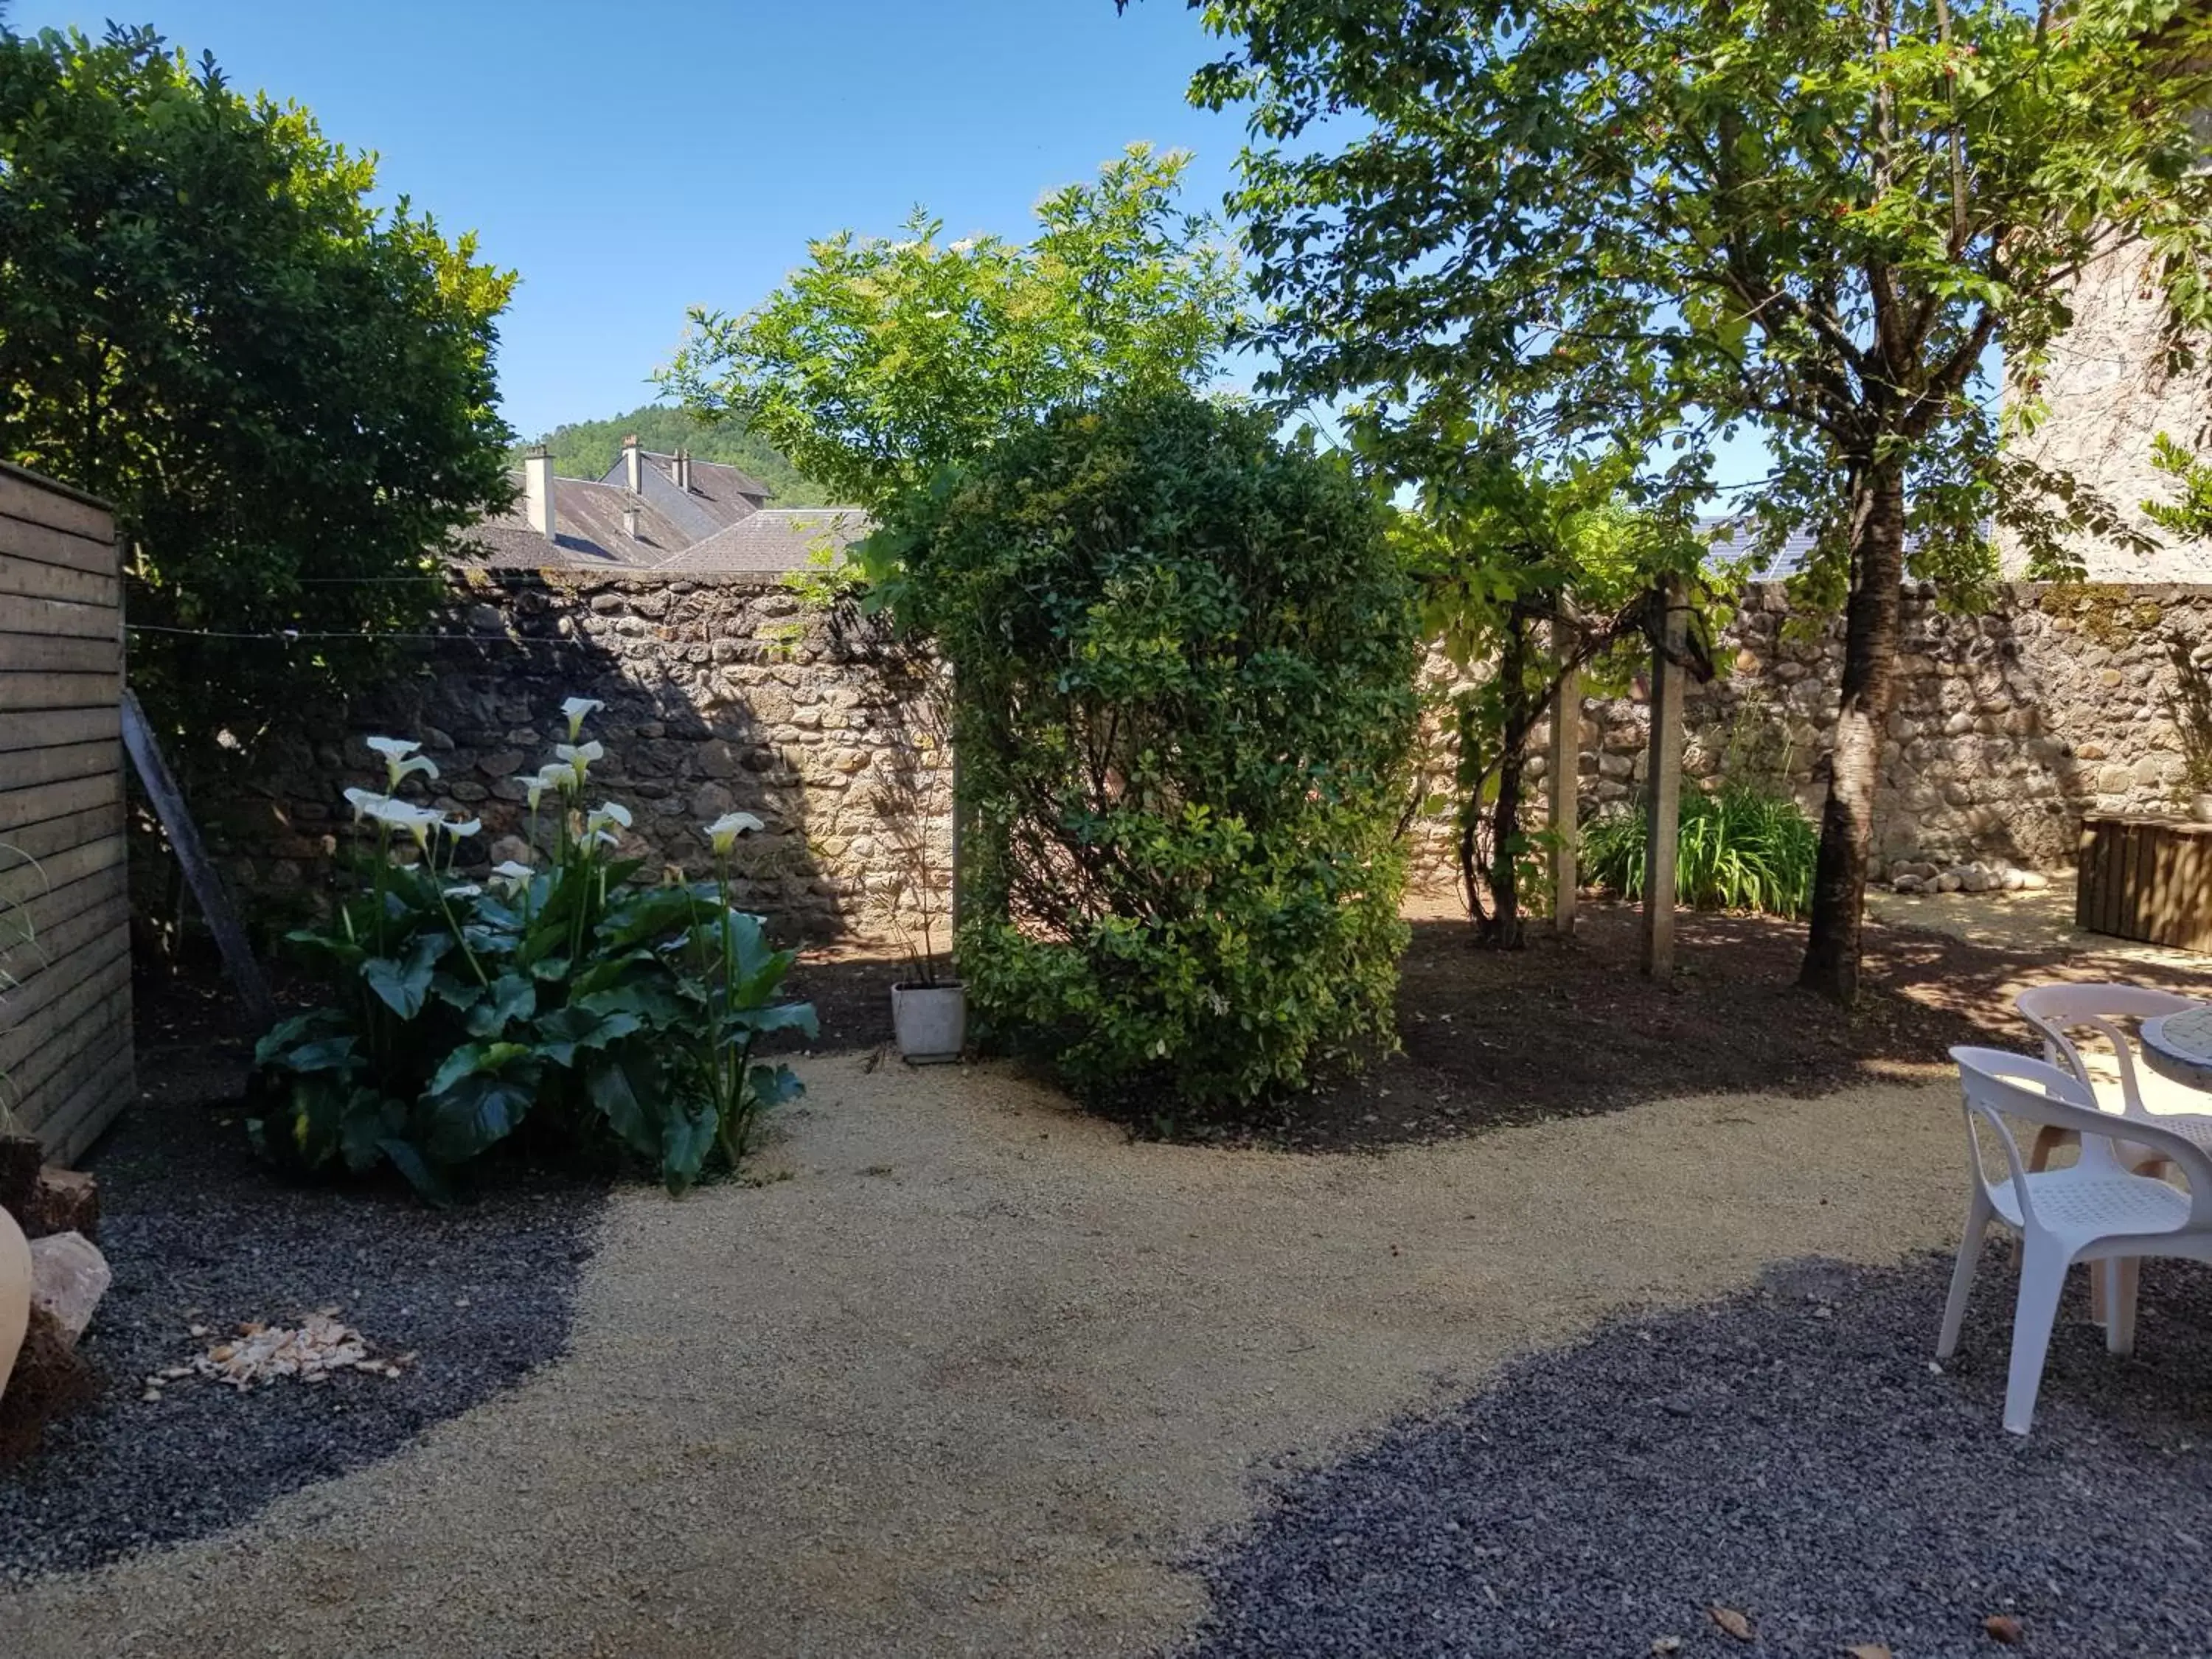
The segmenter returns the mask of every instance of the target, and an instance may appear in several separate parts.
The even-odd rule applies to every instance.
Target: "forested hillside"
[[[739,467],[770,487],[776,506],[823,505],[826,498],[820,489],[804,478],[773,447],[749,433],[738,419],[708,425],[674,406],[648,405],[611,418],[563,424],[540,440],[550,450],[558,476],[600,478],[617,463],[623,437],[635,433],[648,451],[666,453],[684,447],[696,459],[725,463]]]

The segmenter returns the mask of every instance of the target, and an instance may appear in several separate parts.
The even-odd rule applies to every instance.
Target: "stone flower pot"
[[[902,1058],[914,1064],[943,1063],[959,1060],[965,1044],[965,987],[958,981],[942,981],[933,984],[913,983],[894,984],[891,993],[895,1038]]]
[[[2191,818],[2199,823],[2212,823],[2212,792],[2203,792],[2194,795],[2190,802],[2189,812]]]

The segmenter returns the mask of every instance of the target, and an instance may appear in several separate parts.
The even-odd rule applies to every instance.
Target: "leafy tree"
[[[2022,425],[2034,421],[2038,369],[2080,276],[2129,245],[2151,246],[2181,328],[2205,319],[2212,177],[2194,171],[2191,117],[2212,94],[2207,15],[2175,0],[2096,0],[2033,12],[2005,0],[1617,0],[1534,8],[1508,0],[1193,0],[1231,49],[1195,78],[1194,98],[1216,107],[1249,99],[1252,137],[1236,196],[1269,310],[1254,337],[1280,359],[1272,386],[1303,397],[1362,394],[1376,419],[1437,410],[1503,433],[1539,463],[1616,457],[1634,499],[1678,521],[1711,491],[1717,441],[1755,428],[1772,463],[1743,501],[1766,545],[1798,526],[1818,535],[1802,593],[1844,606],[1846,661],[1802,983],[1847,1001],[1855,993],[1881,733],[1892,693],[1905,574],[1986,580],[1989,520],[2007,522],[2048,565],[2070,529],[2109,524],[2110,505],[2003,453],[1990,368],[2001,337]]]
[[[1383,510],[1343,461],[1280,444],[1269,418],[1176,394],[1123,394],[1060,410],[890,504],[882,531],[903,573],[885,587],[893,616],[931,637],[955,671],[954,739],[963,760],[969,903],[957,944],[971,1000],[996,1028],[1035,1040],[1080,1092],[1229,1110],[1330,1067],[1355,1043],[1390,1035],[1405,866],[1395,830],[1405,793],[1415,704],[1413,595],[1385,538]]]
[[[131,672],[154,714],[203,746],[220,727],[248,744],[267,715],[313,684],[345,686],[382,659],[378,634],[415,625],[441,596],[437,553],[452,532],[507,501],[506,429],[494,409],[494,326],[514,278],[477,262],[471,238],[450,242],[404,201],[390,211],[373,208],[374,163],[327,141],[307,111],[234,93],[210,58],[194,67],[149,29],[112,28],[97,43],[76,33],[0,34],[0,453],[112,501],[131,544]],[[297,642],[220,637],[298,630]]]
[[[1103,169],[1098,183],[1052,191],[1038,205],[1039,234],[1025,246],[989,236],[942,241],[943,223],[918,208],[897,240],[860,239],[848,231],[810,246],[810,263],[758,307],[739,316],[695,308],[689,337],[664,375],[664,384],[702,415],[734,414],[834,495],[874,509],[943,464],[968,459],[1059,404],[1123,386],[1153,392],[1204,382],[1216,365],[1242,291],[1229,252],[1208,240],[1212,222],[1177,209],[1175,198],[1188,156],[1136,145]]]
[[[635,434],[647,450],[665,454],[683,448],[697,459],[734,465],[769,486],[778,506],[811,506],[828,503],[827,493],[797,471],[780,452],[750,430],[741,416],[708,421],[684,409],[662,404],[648,404],[608,419],[563,423],[538,441],[548,449],[559,476],[596,479],[605,477],[619,459],[624,439]],[[510,459],[519,466],[522,446],[517,446]]]
[[[1677,576],[1682,599],[1695,601],[1697,642],[1709,638],[1712,596],[1701,576],[1702,543],[1620,503],[1602,468],[1547,477],[1518,470],[1497,452],[1479,443],[1439,446],[1413,467],[1422,480],[1395,529],[1402,555],[1419,586],[1423,633],[1455,672],[1441,707],[1455,741],[1453,807],[1461,883],[1484,943],[1512,949],[1523,944],[1522,902],[1543,843],[1575,826],[1551,825],[1541,842],[1522,830],[1527,742],[1569,672],[1592,672],[1598,684],[1624,685],[1661,635],[1654,606],[1662,578]],[[1401,434],[1382,444],[1392,470],[1407,465],[1413,453]]]

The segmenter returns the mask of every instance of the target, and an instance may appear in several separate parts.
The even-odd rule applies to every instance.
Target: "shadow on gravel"
[[[575,1288],[605,1194],[590,1184],[505,1172],[456,1207],[433,1211],[398,1186],[340,1188],[288,1186],[250,1155],[237,1107],[168,1100],[136,1106],[107,1136],[91,1164],[101,1182],[101,1243],[115,1277],[83,1342],[102,1379],[98,1401],[51,1426],[40,1454],[0,1475],[0,1579],[92,1567],[139,1548],[179,1543],[239,1523],[281,1495],[392,1454],[431,1425],[469,1409],[565,1351]],[[385,1355],[417,1354],[398,1380],[354,1371],[315,1387],[283,1381],[245,1395],[203,1378],[171,1382],[158,1402],[142,1400],[142,1380],[209,1346],[188,1335],[192,1324],[224,1334],[245,1320],[285,1324],[331,1305]],[[161,1083],[158,1059],[141,1076]]]
[[[2190,1264],[2146,1264],[2138,1358],[2109,1358],[2076,1282],[2052,1352],[2033,1436],[2015,1439],[1999,1426],[2013,1286],[2003,1249],[1987,1250],[1960,1357],[1938,1375],[1929,1369],[1949,1265],[1927,1258],[1893,1271],[1804,1262],[1778,1270],[1762,1289],[1705,1309],[1614,1322],[1585,1343],[1517,1363],[1491,1389],[1441,1416],[1401,1422],[1345,1462],[1286,1480],[1249,1534],[1199,1567],[1211,1586],[1211,1607],[1187,1656],[1481,1656],[1481,1659],[1622,1659],[1675,1636],[1682,1655],[1832,1656],[1854,1644],[1883,1644],[1901,1658],[2001,1652],[1981,1623],[2002,1613],[2022,1622],[2027,1653],[2179,1659],[2212,1650],[2212,1275]],[[1706,1613],[1714,1603],[1747,1614],[1757,1633],[1748,1644],[1722,1633]]]

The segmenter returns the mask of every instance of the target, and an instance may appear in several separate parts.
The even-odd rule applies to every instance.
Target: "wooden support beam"
[[[1674,916],[1686,670],[1682,659],[1686,641],[1686,608],[1678,578],[1663,578],[1653,600],[1660,611],[1660,642],[1653,653],[1649,703],[1650,721],[1646,781],[1647,830],[1643,935],[1643,968],[1647,977],[1669,980],[1674,968]]]
[[[265,979],[217,872],[207,855],[189,810],[134,693],[126,688],[122,694],[124,744],[222,954],[228,970],[257,1027],[264,1030],[275,1024],[276,1008]]]
[[[1571,938],[1576,928],[1578,878],[1578,830],[1581,678],[1578,669],[1570,668],[1559,679],[1553,701],[1547,761],[1548,828],[1556,836],[1551,854],[1553,899],[1553,932],[1559,938]],[[1571,627],[1562,621],[1552,623],[1553,648],[1562,659],[1571,659],[1577,642]]]

